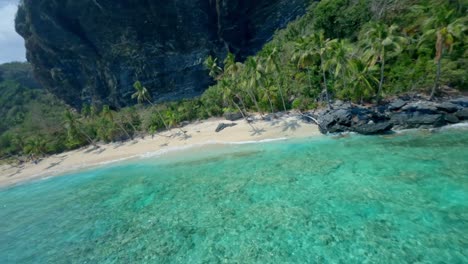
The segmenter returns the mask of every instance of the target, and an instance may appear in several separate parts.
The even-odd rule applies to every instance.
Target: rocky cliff
[[[73,106],[80,107],[83,102],[95,102],[119,107],[133,103],[131,99],[134,81],[139,80],[149,89],[154,99],[163,100],[194,96],[201,93],[211,83],[203,66],[204,59],[209,55],[223,57],[228,50],[243,58],[256,52],[273,35],[274,31],[305,12],[308,0],[154,0],[24,0],[19,9],[16,21],[16,30],[26,39],[27,59],[33,64],[36,77],[46,88]]]

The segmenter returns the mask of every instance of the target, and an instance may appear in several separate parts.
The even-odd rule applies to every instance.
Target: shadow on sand
[[[283,126],[283,127],[282,131],[285,132],[289,130],[294,131],[301,127],[297,120],[292,120],[288,121],[284,121]]]

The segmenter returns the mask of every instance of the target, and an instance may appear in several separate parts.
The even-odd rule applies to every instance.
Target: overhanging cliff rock
[[[79,108],[85,102],[93,102],[119,107],[134,103],[131,99],[134,81],[139,80],[149,89],[154,99],[165,100],[199,95],[211,82],[203,66],[204,59],[209,55],[223,57],[229,49],[241,59],[256,52],[269,40],[277,29],[286,26],[288,22],[305,13],[308,0],[186,0],[182,1],[170,0],[165,1],[131,0],[24,0],[18,11],[16,22],[16,29],[26,40],[27,60],[33,64],[36,77],[47,89],[72,106]]]

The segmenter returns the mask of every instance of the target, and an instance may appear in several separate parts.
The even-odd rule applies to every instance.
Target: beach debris
[[[237,125],[237,123],[227,123],[229,124],[224,123],[220,123],[216,129],[215,131],[218,133],[219,132],[225,129],[225,128],[232,127]]]

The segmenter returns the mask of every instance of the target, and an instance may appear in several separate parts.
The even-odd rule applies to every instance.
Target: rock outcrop
[[[131,99],[133,81],[139,80],[149,89],[154,99],[163,100],[199,95],[211,82],[203,66],[204,59],[209,55],[223,57],[228,50],[243,58],[258,51],[265,42],[271,38],[276,29],[283,27],[290,21],[305,12],[309,0],[186,0],[182,1],[112,0],[85,0],[79,1],[57,0],[24,0],[18,11],[16,22],[16,30],[25,38],[28,61],[33,64],[36,77],[43,86],[71,105],[80,108],[83,102],[95,102],[118,107],[134,103]]]
[[[425,100],[406,100],[401,98],[384,105],[367,107],[342,103],[341,102],[335,103],[332,109],[309,113],[306,115],[314,117],[317,121],[321,132],[325,133],[354,132],[367,135],[386,133],[393,129],[428,128],[432,128],[441,127],[445,125],[468,121],[468,97],[461,97],[454,99],[450,99],[438,102],[434,102]]]

